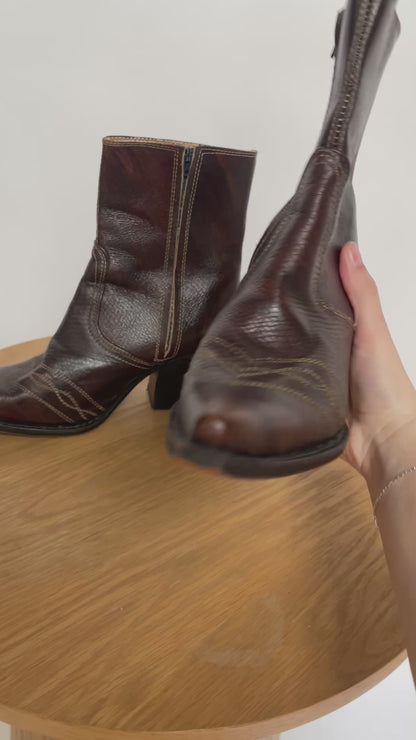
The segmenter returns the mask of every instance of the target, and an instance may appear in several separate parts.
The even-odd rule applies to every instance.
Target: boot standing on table
[[[65,435],[88,431],[104,421],[135,385],[150,375],[149,393],[153,408],[169,408],[178,399],[183,375],[198,344],[216,314],[230,298],[238,283],[247,205],[255,163],[255,152],[171,141],[120,136],[104,138],[99,186],[97,217],[97,236],[90,261],[64,319],[44,354],[14,366],[0,368],[0,431],[38,435]]]

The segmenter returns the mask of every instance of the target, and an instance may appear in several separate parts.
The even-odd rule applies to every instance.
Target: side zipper
[[[171,348],[174,329],[176,298],[176,276],[178,257],[180,236],[182,224],[185,198],[187,190],[189,178],[189,174],[195,152],[194,148],[188,147],[184,149],[182,160],[182,181],[177,223],[173,264],[172,268],[171,289],[171,296],[169,306],[169,310],[166,337],[164,357],[167,357]]]
[[[357,75],[362,65],[365,49],[371,27],[379,6],[376,0],[363,0],[360,8],[355,31],[346,67],[345,78],[340,101],[337,106],[328,141],[328,147],[338,149],[348,123],[348,119],[353,107],[357,90]],[[341,31],[342,21],[345,13],[338,16],[336,31],[336,42],[333,56],[335,57]]]

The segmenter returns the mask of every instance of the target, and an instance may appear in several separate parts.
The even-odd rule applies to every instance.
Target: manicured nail
[[[351,241],[350,246],[350,253],[351,259],[355,267],[360,267],[363,263],[359,249],[357,244]]]

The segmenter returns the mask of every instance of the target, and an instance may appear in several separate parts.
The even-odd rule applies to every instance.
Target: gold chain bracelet
[[[374,517],[374,521],[377,526],[377,520],[376,516],[377,510],[381,502],[394,484],[407,475],[411,473],[416,472],[416,466],[411,466],[397,474],[394,478],[389,481],[379,493],[376,498],[373,509]]]

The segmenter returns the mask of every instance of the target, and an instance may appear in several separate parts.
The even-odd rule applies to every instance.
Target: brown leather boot
[[[341,285],[338,272],[339,250],[346,241],[356,239],[355,206],[351,180],[359,145],[384,67],[399,31],[394,0],[350,0],[337,23],[334,79],[328,108],[318,145],[307,165],[295,195],[270,224],[254,254],[248,272],[234,296],[210,327],[195,356],[185,379],[180,400],[171,413],[168,442],[171,453],[239,477],[272,477],[299,472],[329,461],[341,453],[349,436],[346,424],[349,396],[349,364],[353,327],[352,311]]]
[[[89,264],[63,321],[44,354],[14,366],[0,368],[0,431],[44,435],[63,435],[88,431],[103,422],[136,384],[150,375],[150,399],[154,408],[170,408],[179,395],[183,375],[198,344],[216,314],[231,296],[238,282],[246,211],[255,162],[255,153],[230,149],[162,140],[128,137],[105,137],[99,185],[97,237]]]

